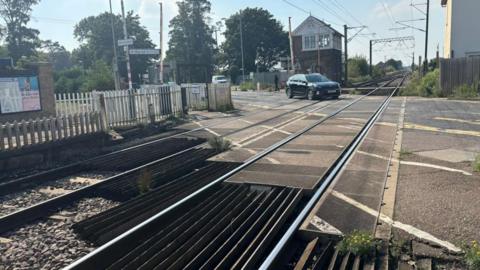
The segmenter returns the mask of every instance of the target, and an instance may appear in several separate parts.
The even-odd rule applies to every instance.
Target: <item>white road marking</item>
[[[381,214],[377,211],[341,193],[336,191],[332,191],[331,194],[336,197],[357,208],[375,217],[378,215],[381,221],[389,224],[394,227],[402,230],[418,238],[424,239],[431,242],[435,243],[448,249],[455,252],[459,252],[462,250],[451,243],[447,241],[442,240],[434,236],[427,232],[421,230],[413,226],[396,221],[393,220],[389,217],[383,214]]]
[[[253,124],[253,122],[243,119],[237,119],[240,121],[244,122],[248,124]]]
[[[277,164],[277,165],[282,163],[277,160],[270,157],[267,157],[265,158],[273,164]]]
[[[349,126],[341,125],[337,125],[337,127],[338,127],[351,130],[359,130],[362,128],[355,126]]]
[[[278,129],[274,127],[264,125],[260,126],[263,127],[267,129],[282,133],[287,135],[291,135],[292,133],[287,131],[281,130],[283,129]]]
[[[392,158],[391,162],[400,162],[400,164],[405,165],[416,166],[437,169],[452,172],[456,172],[461,173],[467,176],[472,176],[472,173],[466,171],[448,167],[433,164],[427,163],[416,162],[408,161],[399,161],[398,159],[394,159]],[[362,151],[358,150],[357,153],[377,158],[389,161],[389,158],[379,155]]]
[[[397,127],[397,124],[389,122],[378,122],[375,124],[380,125],[392,127]]]
[[[215,136],[220,137],[222,136],[218,133],[210,129],[205,127],[200,123],[196,121],[194,121],[192,122],[196,124],[201,127],[202,127],[208,132]],[[235,146],[240,147],[238,146],[242,146],[238,143],[233,141],[231,143]]]
[[[453,172],[458,172],[463,174],[467,176],[472,176],[472,173],[470,173],[466,171],[442,166],[431,164],[415,162],[407,161],[400,161],[400,164],[405,165],[417,166],[424,167],[432,168],[442,170]]]

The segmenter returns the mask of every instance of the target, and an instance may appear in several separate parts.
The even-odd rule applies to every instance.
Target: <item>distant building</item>
[[[292,33],[293,48],[295,68],[297,72],[310,73],[319,72],[336,81],[341,81],[342,77],[342,35],[328,24],[310,15],[306,20],[301,23]]]
[[[478,16],[480,9],[480,0],[441,0],[442,6],[446,7],[446,17],[444,49],[444,58],[455,58],[475,56],[480,56],[480,28],[477,22]]]

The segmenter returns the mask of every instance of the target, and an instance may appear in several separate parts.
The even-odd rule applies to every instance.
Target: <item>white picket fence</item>
[[[83,112],[67,115],[69,116],[60,116],[56,117],[31,119],[27,121],[23,120],[19,122],[15,121],[11,123],[0,124],[0,150],[10,150],[19,149],[27,146],[64,140],[82,135],[91,134],[102,132],[106,129],[104,120],[101,113],[95,112]]]
[[[90,93],[80,93],[56,94],[56,117],[31,119],[15,122],[0,123],[0,150],[10,150],[22,148],[26,146],[62,140],[82,135],[102,132],[114,127],[125,127],[148,123],[152,121],[159,121],[173,115],[180,115],[183,111],[181,87],[177,85],[166,85],[158,86],[152,85],[136,90],[104,91],[94,91]],[[230,85],[208,85],[208,94],[206,84],[186,84],[181,86],[186,88],[187,107],[194,110],[215,109],[222,108],[231,103]]]
[[[155,121],[159,121],[173,115],[177,115],[182,112],[181,91],[180,87],[175,85],[163,85],[161,86],[153,85],[151,86],[144,86],[140,89],[136,90],[129,90],[95,91],[89,93],[67,94],[56,94],[57,115],[68,115],[73,113],[86,112],[101,112],[102,108],[100,100],[103,97],[105,104],[105,113],[109,127],[125,127],[148,123],[153,117]]]

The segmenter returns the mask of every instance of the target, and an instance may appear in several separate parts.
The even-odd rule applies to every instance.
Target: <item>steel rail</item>
[[[81,167],[97,161],[121,154],[125,152],[171,139],[183,136],[194,132],[203,130],[224,124],[224,122],[219,122],[171,135],[164,137],[140,144],[132,146],[119,150],[80,161],[64,166],[56,168],[39,173],[34,174],[15,179],[12,179],[0,182],[0,195],[10,194],[18,191],[18,186],[24,186],[24,190],[32,185],[28,184],[38,179],[51,178],[51,175],[58,173],[62,177],[66,176],[64,172],[69,172],[73,171],[76,172],[81,171]],[[319,103],[319,101],[289,111],[243,128],[224,135],[222,136],[227,136],[264,123],[283,116],[293,112],[301,110]],[[300,100],[291,102],[263,110],[250,113],[236,119],[237,120],[262,113],[299,102]],[[10,187],[17,187],[13,192],[6,190]]]
[[[4,216],[0,217],[0,233],[3,233],[34,220],[43,217],[58,208],[73,202],[79,199],[90,196],[92,194],[99,188],[105,185],[116,181],[124,177],[142,170],[149,167],[154,166],[167,160],[196,149],[206,146],[209,143],[205,142],[179,151],[161,158],[122,172],[110,177],[109,177],[102,181],[50,199],[49,199],[19,210]],[[249,128],[264,124],[264,123],[285,115],[320,103],[319,101],[276,116],[253,124],[238,130],[234,130],[223,135],[221,137],[228,136]],[[338,101],[318,108],[314,108],[302,114],[314,113],[313,112],[324,109],[338,102]],[[285,125],[293,121],[302,117],[297,115],[282,124]],[[258,136],[262,135],[261,133],[256,135]],[[268,132],[269,130],[264,131]]]
[[[340,173],[346,164],[348,160],[366,136],[376,121],[388,106],[393,96],[396,92],[398,88],[397,88],[385,99],[377,110],[374,115],[372,115],[367,123],[360,132],[354,139],[350,145],[343,152],[325,176],[318,180],[323,182],[320,187],[316,190],[308,202],[289,227],[281,238],[277,243],[258,269],[264,270],[271,269],[276,260],[295,233],[300,225],[304,220],[312,209],[328,188],[333,181]]]
[[[66,267],[65,270],[82,269],[95,269],[102,265],[106,264],[105,258],[111,258],[110,254],[120,250],[123,245],[127,245],[131,239],[135,239],[137,234],[141,234],[141,230],[147,227],[152,223],[171,212],[175,208],[180,207],[189,201],[229,178],[264,157],[281,147],[328,120],[372,94],[382,87],[379,87],[354,100],[348,104],[297,132],[278,142],[265,149],[247,160],[241,165],[206,185],[172,205],[118,236]]]

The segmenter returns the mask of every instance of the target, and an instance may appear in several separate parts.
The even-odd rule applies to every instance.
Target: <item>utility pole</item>
[[[159,74],[159,78],[160,84],[162,84],[164,83],[163,76],[164,67],[163,66],[163,4],[162,2],[158,3],[160,4],[160,56],[159,63],[160,61]]]
[[[131,69],[130,60],[129,47],[128,45],[124,47],[126,55],[127,64],[127,68],[128,78],[129,89],[131,89],[133,88],[132,81]],[[127,39],[128,39],[127,27],[126,22],[124,6],[124,2],[125,1],[121,0],[121,5],[123,22],[123,26],[124,38]]]
[[[373,54],[372,50],[373,44],[373,40],[370,40],[369,47],[369,74],[371,77],[373,73],[372,58],[372,54]]]
[[[426,20],[425,39],[425,48],[424,63],[425,61],[424,68],[424,74],[426,74],[428,70],[428,47],[429,29],[429,22],[430,4],[430,0],[427,0],[426,15]]]
[[[420,77],[422,73],[422,62],[423,64],[422,60],[422,56],[419,56],[419,66],[418,70]]]
[[[242,15],[242,10],[240,10],[240,31],[241,47],[241,51],[242,73],[242,82],[244,82],[245,78],[244,58],[244,54],[243,37]]]
[[[120,88],[119,76],[118,71],[118,63],[117,48],[116,44],[117,42],[115,33],[114,22],[114,16],[112,8],[112,4],[111,0],[109,0],[110,8],[111,25],[113,44],[113,50],[114,54],[113,65],[113,72],[114,78],[115,90],[119,90]]]
[[[291,16],[290,18],[289,16],[289,38],[290,54],[290,58],[292,70],[295,71],[294,62],[293,42],[292,35]]]
[[[320,51],[321,47],[320,40],[318,40],[317,44],[318,48],[317,53],[317,59],[318,73],[321,73],[321,66],[320,59],[321,61],[320,57],[321,59]],[[311,73],[313,73],[317,72],[316,70]]]
[[[415,52],[413,52],[412,55],[412,63],[411,68],[412,72],[414,72],[415,66]]]
[[[348,26],[346,25],[344,25],[344,51],[345,49],[344,56],[344,85],[346,86],[348,83]]]

